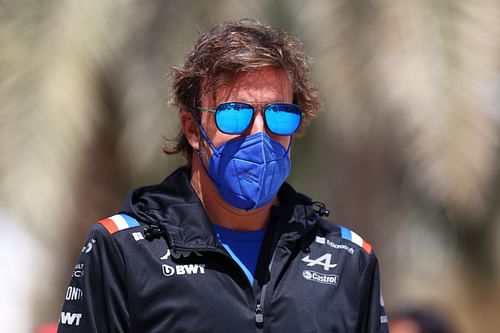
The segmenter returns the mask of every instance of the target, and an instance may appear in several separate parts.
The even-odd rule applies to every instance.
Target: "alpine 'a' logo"
[[[329,271],[330,268],[334,268],[338,265],[336,264],[331,264],[331,253],[327,253],[322,256],[316,259],[310,259],[309,255],[305,256],[307,257],[302,258],[302,261],[307,263],[307,266],[311,267],[317,265],[318,265],[322,266],[324,270]]]

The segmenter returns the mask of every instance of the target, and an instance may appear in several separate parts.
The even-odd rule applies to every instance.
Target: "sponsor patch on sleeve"
[[[118,214],[102,220],[96,223],[100,224],[111,234],[115,233],[115,232],[135,227],[139,226],[139,223],[133,218],[125,214]]]
[[[341,232],[341,236],[343,239],[347,239],[361,247],[369,254],[372,252],[372,247],[369,243],[365,241],[356,233],[345,227],[341,226],[340,227]]]

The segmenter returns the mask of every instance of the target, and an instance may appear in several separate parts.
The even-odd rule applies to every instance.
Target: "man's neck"
[[[213,182],[207,174],[198,156],[193,156],[192,166],[191,183],[193,187],[204,207],[211,222],[226,228],[239,231],[253,231],[265,229],[269,221],[271,212],[272,202],[262,207],[247,211],[236,208],[228,204],[219,194]]]

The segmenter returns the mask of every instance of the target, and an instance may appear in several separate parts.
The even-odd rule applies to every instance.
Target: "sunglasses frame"
[[[214,113],[214,119],[217,129],[221,132],[225,134],[232,135],[237,135],[243,133],[248,130],[248,129],[254,121],[255,113],[259,112],[262,114],[264,121],[266,127],[272,134],[280,136],[288,136],[292,135],[297,132],[300,127],[304,114],[298,105],[292,103],[278,102],[270,103],[260,108],[255,108],[253,105],[243,102],[230,101],[221,103],[216,106],[215,110],[200,107],[199,110],[205,112]],[[230,133],[225,131],[220,128],[217,119],[217,113],[218,113],[223,111],[217,109],[226,104],[232,104],[234,103],[239,104],[243,106],[251,108],[253,110],[252,117],[249,122],[246,128],[240,132],[236,133]],[[264,112],[268,107],[275,105],[281,105],[292,106],[296,107],[299,112],[289,112],[294,113],[300,116],[299,122],[297,127],[292,133],[288,134],[280,134],[276,133],[269,128],[266,117]]]

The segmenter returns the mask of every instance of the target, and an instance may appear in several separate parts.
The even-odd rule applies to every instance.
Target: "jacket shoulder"
[[[316,242],[322,243],[322,242],[326,243],[327,239],[331,240],[336,239],[336,240],[348,245],[353,245],[357,248],[361,248],[363,251],[369,255],[371,255],[373,251],[373,248],[371,244],[365,240],[358,234],[352,230],[344,226],[335,224],[326,220],[321,219],[320,226],[320,232],[316,236]]]

